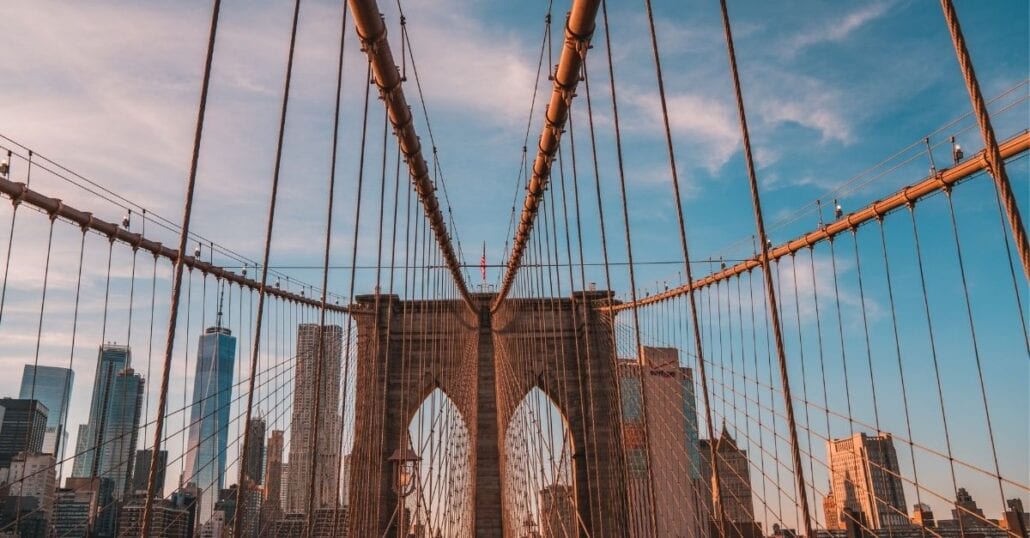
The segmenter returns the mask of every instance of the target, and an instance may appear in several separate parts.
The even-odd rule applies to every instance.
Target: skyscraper
[[[143,449],[136,452],[133,472],[132,477],[132,493],[145,495],[148,491],[149,475],[153,452],[152,449]],[[155,497],[160,498],[164,498],[165,477],[168,453],[165,449],[158,452],[158,458],[157,475],[155,485]]]
[[[67,418],[74,375],[72,369],[57,367],[28,365],[24,365],[19,397],[23,399],[35,399],[44,404],[49,412],[41,452],[54,455],[59,463],[63,458],[68,437],[67,428]]]
[[[204,523],[211,516],[219,491],[223,489],[227,455],[227,445],[236,339],[227,328],[221,326],[221,312],[215,326],[208,328],[199,340],[190,419],[186,459],[181,484],[194,483],[202,493],[198,508],[199,523]]]
[[[115,376],[112,394],[112,400],[105,423],[100,454],[99,477],[112,479],[112,496],[117,500],[123,500],[131,490],[131,472],[133,468],[141,414],[144,388],[144,381],[141,375],[135,373],[133,369],[127,368]]]
[[[80,427],[76,445],[76,457],[71,476],[84,479],[99,478],[94,485],[101,494],[101,499],[108,496],[115,501],[123,501],[131,487],[131,477],[136,449],[144,388],[144,379],[131,368],[131,352],[128,347],[108,344],[99,348],[97,374],[94,383],[89,421]],[[95,518],[94,531],[101,535],[114,530],[116,515],[107,502],[97,502],[96,507],[103,512],[90,516]]]
[[[32,454],[23,452],[14,457],[11,462],[10,473],[8,479],[9,488],[8,495],[12,497],[31,498],[37,500],[33,504],[48,517],[53,509],[56,486],[55,458],[50,454]]]
[[[103,442],[100,429],[111,405],[116,401],[112,396],[112,391],[117,374],[131,365],[131,350],[126,346],[107,344],[99,348],[96,372],[94,379],[89,417],[86,423],[79,426],[77,435],[75,457],[72,474],[73,477],[93,477],[94,461],[93,448]]]
[[[964,487],[959,487],[956,493],[955,503],[954,501],[955,508],[951,510],[952,517],[962,529],[973,529],[984,526],[986,519],[984,512],[978,506],[973,498]]]
[[[755,521],[749,463],[746,450],[740,449],[724,424],[720,438],[714,441],[717,462],[716,469],[719,487],[715,488],[715,478],[712,473],[710,440],[701,439],[699,443],[701,464],[701,475],[706,484],[703,490],[711,495],[704,495],[707,513],[710,519],[711,535],[717,535],[720,524],[725,536],[732,537],[740,536],[746,538],[762,536],[762,529]],[[719,521],[720,513],[726,519]]]
[[[896,526],[909,526],[897,457],[892,437],[889,433],[872,436],[862,433],[858,433],[844,439],[832,439],[827,442],[830,465],[832,494],[839,528],[854,523],[865,529],[874,530]]]
[[[340,417],[337,410],[340,403],[342,328],[336,325],[325,326],[322,335],[321,355],[318,355],[320,326],[316,324],[301,324],[298,329],[291,443],[289,459],[291,476],[297,478],[287,482],[287,513],[306,512],[308,505],[308,488],[312,467],[311,452],[315,421],[319,424],[316,447],[314,507],[335,507],[338,503],[336,496],[341,450]],[[319,361],[322,365],[321,383],[316,384],[316,369]],[[316,410],[316,397],[319,401]]]
[[[4,398],[0,400],[0,468],[8,468],[15,456],[22,452],[39,453],[42,446],[48,414],[48,410],[45,405],[36,400]]]
[[[277,511],[281,510],[283,474],[284,470],[283,458],[284,446],[284,432],[280,430],[273,430],[268,438],[266,476],[264,492],[265,496],[265,504],[270,510]]]
[[[265,422],[263,418],[259,417],[255,417],[250,420],[250,439],[248,442],[247,468],[244,475],[254,484],[259,485],[263,483],[264,469],[265,445]]]
[[[692,370],[679,366],[678,349],[645,347],[637,361],[620,361],[619,375],[629,472],[631,504],[631,525],[641,533],[663,536],[684,536],[695,533],[697,523],[696,512],[697,479],[700,469],[696,408],[694,396]],[[654,523],[657,529],[651,529],[651,502],[648,493],[648,465],[654,480]],[[646,442],[644,433],[645,422],[647,431]],[[645,409],[644,389],[647,393]]]
[[[58,488],[55,494],[54,508],[52,520],[55,536],[86,536],[90,529],[99,499],[96,490],[78,481],[85,481],[89,483],[89,479],[77,479],[71,478],[65,488]]]
[[[925,503],[919,503],[912,506],[911,520],[914,525],[921,527],[935,527],[936,525],[934,515],[930,506]],[[835,527],[829,527],[829,523],[827,523],[827,528],[837,528]],[[832,496],[828,496],[828,498],[832,498]]]
[[[12,459],[6,486],[7,490],[2,497],[3,510],[0,514],[0,524],[9,533],[23,538],[46,537],[48,524],[52,519],[56,481],[55,458],[50,454],[33,454],[22,452]]]

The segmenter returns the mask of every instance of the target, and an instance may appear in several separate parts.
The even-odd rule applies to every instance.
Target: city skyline
[[[30,534],[44,512],[105,533],[136,526],[146,510],[160,518],[189,514],[195,528],[217,533],[241,514],[247,528],[304,528],[356,499],[347,523],[360,534],[378,534],[406,518],[429,533],[495,534],[541,515],[546,487],[571,487],[580,524],[592,535],[610,528],[708,534],[731,526],[743,538],[832,538],[863,529],[906,537],[932,525],[944,535],[1014,530],[1030,501],[1030,286],[1026,217],[1030,212],[1030,4],[1015,1],[922,3],[893,0],[784,7],[754,0],[617,2],[258,2],[251,6],[100,1],[79,7],[54,0],[13,0],[0,21],[0,45],[10,52],[0,94],[0,216],[0,369],[0,490],[4,523]],[[159,463],[154,498],[141,492],[151,459]]]
[[[956,492],[956,505],[963,508],[951,510],[952,519],[935,518],[931,508],[916,504],[908,514],[898,467],[898,460],[889,431],[876,435],[859,432],[850,437],[828,441],[832,474],[829,493],[823,500],[824,521],[829,530],[845,528],[849,521],[859,529],[877,530],[889,527],[901,532],[923,524],[944,529],[983,528],[990,515],[979,508],[971,496],[961,486]],[[665,395],[657,401],[682,399],[682,411],[665,410],[666,420],[651,424],[665,426],[670,418],[674,421],[686,420],[688,410],[696,410],[696,403],[691,401],[693,386],[689,369],[678,370],[674,359],[679,353],[673,348],[646,348],[638,361],[624,361],[621,375],[623,397],[629,398],[624,404],[624,416],[627,425],[637,424],[646,413],[637,393],[641,387],[632,383],[640,381],[636,372],[643,366],[649,375],[649,391],[652,397]],[[759,536],[762,532],[760,524],[751,519],[756,513],[750,497],[755,494],[749,478],[752,464],[744,451],[740,449],[724,425],[715,447],[720,459],[720,480],[723,493],[721,502],[702,501],[701,512],[688,519],[690,512],[676,514],[687,523],[699,523],[723,509],[727,515],[726,526],[742,537]],[[696,480],[712,476],[708,460],[709,440],[699,437],[695,427],[687,423],[681,432],[668,432],[684,442],[684,459],[677,463],[667,460],[660,464],[681,467],[690,483],[687,487],[701,499],[707,499],[705,486]],[[11,468],[8,480],[15,480],[21,489],[31,496],[43,491],[52,491],[45,501],[47,510],[53,510],[55,493],[60,493],[54,472],[38,474],[46,469],[53,471],[58,461],[51,455],[39,454],[47,457],[33,464],[34,473]],[[110,494],[113,499],[131,503],[136,502],[129,495],[134,492],[145,492],[145,481],[140,483],[135,471],[127,475],[121,465],[101,462],[100,466],[114,467],[100,473],[100,477],[110,480]],[[540,491],[541,536],[560,535],[558,530],[544,531],[547,525],[567,525],[568,515],[562,516],[562,494],[553,493],[569,486],[556,483]],[[111,380],[113,394],[139,394],[140,377],[127,366]],[[127,363],[131,360],[131,351],[123,347],[105,346],[100,351],[98,368]],[[249,525],[258,525],[268,509],[283,516],[293,513],[267,504],[271,499],[255,500]],[[202,518],[199,506],[194,519],[202,532],[215,532],[229,523],[221,511],[220,519]],[[46,413],[40,410],[29,450],[42,450],[47,421]],[[317,326],[309,325],[301,330],[307,334],[302,339],[303,355],[313,355]],[[149,472],[150,450],[138,450],[134,469]],[[269,455],[282,451],[282,431],[272,431],[269,440]],[[108,411],[114,425],[132,419],[133,411]],[[212,508],[236,496],[227,497],[227,491],[238,491],[234,482],[229,489],[221,488]],[[255,450],[264,453],[264,420],[259,417],[252,419],[263,440]],[[105,443],[111,447],[101,451],[109,458],[127,445],[123,442]],[[284,475],[285,462],[277,464],[270,460],[268,473]],[[137,525],[139,514],[119,517],[122,525]],[[325,335],[332,343],[341,327],[335,327]],[[162,450],[160,470],[163,474],[167,463],[167,452]],[[7,433],[0,427],[0,438],[14,437],[21,439],[24,435]],[[123,478],[133,484],[131,491],[120,486]],[[178,525],[173,516],[164,525]],[[126,510],[139,510],[143,505],[133,505]],[[1007,518],[1009,512],[1001,510],[1001,520]],[[285,491],[280,494],[284,503],[289,493]],[[666,385],[676,388],[672,392],[662,389]],[[32,515],[40,508],[34,508],[25,513]],[[263,464],[259,476],[264,477],[266,473]],[[748,526],[757,524],[756,531],[750,531]],[[692,438],[693,451],[686,447]],[[191,484],[191,488],[202,496],[201,491]],[[108,516],[95,516],[99,522],[112,514]],[[121,386],[126,382],[131,385],[127,390]],[[716,522],[712,522],[712,532],[716,532]],[[121,438],[128,435],[118,433],[115,437]],[[662,498],[672,497],[667,492]],[[209,332],[200,339],[215,333]],[[95,391],[102,395],[105,390]],[[263,457],[257,460],[264,464]],[[715,489],[707,486],[709,492]]]

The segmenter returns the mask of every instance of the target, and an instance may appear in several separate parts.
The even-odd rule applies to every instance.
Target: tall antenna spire
[[[216,320],[216,327],[221,328],[222,326],[222,317],[223,313],[222,311],[224,299],[224,287],[220,283],[220,293],[219,302]]]

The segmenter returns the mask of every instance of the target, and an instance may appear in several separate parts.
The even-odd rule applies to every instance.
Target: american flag
[[[486,246],[484,240],[482,253],[480,261],[481,277],[484,283],[486,280]]]

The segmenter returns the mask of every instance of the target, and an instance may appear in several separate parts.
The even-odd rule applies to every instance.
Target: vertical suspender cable
[[[256,314],[254,344],[249,375],[246,417],[244,423],[244,436],[240,461],[240,480],[237,484],[242,484],[248,464],[248,456],[251,433],[251,424],[258,357],[260,349],[260,339],[268,273],[268,268],[282,158],[282,154],[296,40],[300,5],[300,0],[295,0],[293,14],[291,33],[280,118],[278,129],[278,137],[270,200],[261,276]],[[240,529],[243,510],[236,510],[233,519],[233,529]]]
[[[686,237],[682,201],[670,123],[655,25],[651,1],[645,0],[656,70],[657,81],[665,133],[678,220],[681,249],[683,254],[684,269],[687,283],[693,282],[691,263]],[[688,293],[688,298],[693,331],[695,351],[701,382],[709,442],[710,460],[714,463],[711,467],[713,493],[718,496],[720,489],[716,463],[715,437],[708,390],[706,369],[694,289],[692,287]],[[725,536],[724,528],[725,514],[723,503],[720,502],[717,526],[719,536]]]
[[[769,262],[769,247],[763,218],[744,105],[727,7],[726,0],[720,0],[722,19],[741,130],[743,146],[758,237],[761,249],[761,262],[768,301],[769,316],[774,336],[786,412],[789,425],[793,466],[805,528],[805,536],[813,536],[813,531],[800,453],[797,429],[786,361],[783,338]]]
[[[190,168],[186,189],[184,208],[179,241],[174,270],[168,330],[166,336],[166,343],[161,385],[156,413],[155,430],[149,469],[147,492],[144,504],[143,522],[140,533],[141,537],[149,537],[152,520],[151,514],[156,486],[156,478],[158,474],[159,454],[165,411],[167,404],[167,396],[181,290],[184,260],[189,230],[193,199],[206,107],[221,0],[214,0],[202,86]]]
[[[324,338],[324,330],[326,322],[326,307],[328,280],[328,274],[336,174],[343,75],[343,60],[344,56],[347,14],[347,2],[341,2],[342,9],[337,72],[337,81],[334,106],[334,115],[328,193],[325,242],[320,303],[320,318],[316,348],[315,395],[314,409],[320,414],[320,400],[322,389]],[[309,457],[311,464],[308,489],[306,536],[310,536],[314,522],[314,509],[317,451],[317,439],[319,438],[320,420],[316,419],[312,425],[311,446]],[[332,525],[336,525],[336,503],[334,502]],[[334,501],[339,498],[338,492],[334,497]],[[337,479],[337,492],[339,487]]]
[[[993,179],[1003,206],[1024,271],[1025,276],[1030,280],[1030,247],[1017,202],[1011,186],[983,95],[969,54],[954,5],[952,0],[941,0],[942,9],[954,46],[957,60],[969,94],[974,114],[984,142],[984,152],[983,157],[986,167]]]
[[[645,446],[647,479],[648,485],[646,493],[648,498],[650,526],[652,532],[657,532],[656,500],[653,467],[654,457],[646,412],[648,408],[647,387],[647,380],[644,376],[645,360],[640,330],[640,322],[637,304],[637,294],[631,234],[623,156],[611,44],[609,19],[607,13],[606,2],[602,0],[601,7],[605,33],[607,61],[611,95],[617,162],[627,254],[631,301],[633,305],[631,309],[636,347],[635,351],[640,362],[637,372],[640,382],[640,402],[642,413],[643,442]]]

